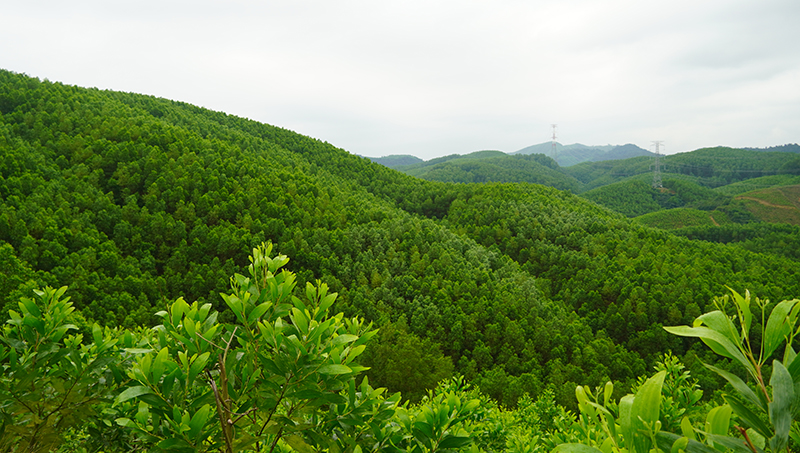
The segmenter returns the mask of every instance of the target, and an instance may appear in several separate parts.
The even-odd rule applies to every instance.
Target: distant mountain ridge
[[[633,157],[644,156],[652,156],[654,154],[633,144],[617,145],[589,146],[581,144],[561,145],[560,143],[556,143],[557,156],[556,160],[560,166],[565,167],[575,165],[584,162],[593,162],[624,159]],[[542,144],[533,145],[511,153],[511,155],[540,153],[552,157],[552,142],[540,143]]]
[[[655,154],[633,144],[590,146],[578,144],[563,145],[556,142],[557,157],[556,162],[562,167],[572,166],[584,162],[594,162],[624,159],[641,156],[651,156]],[[427,161],[411,155],[390,155],[376,158],[368,157],[371,161],[390,168],[407,172],[413,168],[438,164],[457,159],[476,159],[493,157],[521,155],[542,154],[552,158],[552,142],[547,142],[526,147],[517,151],[506,153],[499,151],[479,151],[463,155],[456,154],[435,158]]]

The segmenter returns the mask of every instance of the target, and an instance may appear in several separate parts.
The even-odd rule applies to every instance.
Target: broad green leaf
[[[338,336],[332,340],[332,345],[337,346],[352,342],[357,340],[358,336],[350,334],[344,334]]]
[[[709,433],[719,435],[727,435],[730,423],[730,418],[732,411],[731,406],[727,404],[711,409],[707,415],[706,424],[706,431]]]
[[[798,360],[798,356],[791,346],[792,345],[787,345],[786,351],[785,353],[784,364],[792,377],[793,381],[800,381],[800,360]]]
[[[196,328],[197,326],[193,320],[188,317],[184,320],[183,324],[184,328],[185,329],[189,339],[195,339]]]
[[[721,446],[723,451],[735,453],[753,453],[743,439],[713,434],[707,434],[708,438],[717,445]]]
[[[634,434],[631,415],[634,399],[634,395],[628,394],[621,399],[619,405],[619,421],[626,447],[631,451],[633,450],[634,439],[633,434]]]
[[[24,315],[25,314],[29,314],[36,318],[41,318],[41,312],[39,308],[35,302],[31,299],[27,298],[22,298],[18,304]]]
[[[731,407],[734,412],[744,424],[754,429],[765,438],[770,438],[773,436],[771,428],[768,426],[741,401],[734,397],[736,396],[724,394],[723,398]]]
[[[714,310],[698,317],[694,322],[694,327],[698,327],[704,325],[711,329],[720,333],[726,337],[732,344],[739,344],[741,340],[738,330],[729,317],[719,310]]]
[[[291,435],[283,438],[293,449],[299,453],[315,453],[314,448],[307,444],[304,439],[297,435]]]
[[[610,400],[613,393],[613,384],[611,381],[607,381],[604,387],[604,396],[603,401],[604,401],[603,405],[607,407],[610,401]]]
[[[297,327],[301,334],[308,334],[308,320],[303,311],[293,306],[292,311],[292,316],[291,314],[292,323]]]
[[[193,415],[189,423],[190,430],[189,431],[189,437],[196,441],[200,441],[203,436],[202,429],[208,420],[211,407],[208,403],[199,410]]]
[[[673,447],[680,439],[686,439],[686,437],[682,437],[676,434],[675,434],[662,431],[656,434],[656,442],[659,449],[664,452],[670,451],[671,453]],[[689,439],[683,449],[687,453],[719,453],[718,451],[704,444],[693,439]]]
[[[272,306],[272,302],[266,302],[257,306],[252,310],[247,319],[250,324],[254,322],[265,314],[268,309]]]
[[[690,439],[687,437],[684,437],[680,438],[674,442],[671,448],[671,453],[680,453],[681,451],[685,451],[685,448],[686,449]]]
[[[767,410],[766,403],[764,396],[760,397],[741,379],[737,376],[725,370],[703,363],[706,367],[718,374],[727,380],[736,391],[746,400],[765,411]]]
[[[190,306],[186,303],[182,297],[179,297],[172,305],[171,309],[172,313],[171,316],[172,326],[178,326],[182,318],[183,314],[190,310]]]
[[[785,300],[776,305],[772,311],[767,322],[764,338],[764,353],[763,357],[769,357],[772,353],[786,338],[790,333],[793,327],[789,317],[791,310],[798,301],[796,300],[787,301]]]
[[[763,450],[766,444],[766,439],[757,432],[751,428],[745,430],[748,437],[756,448]],[[792,438],[796,441],[800,440],[796,438]],[[795,431],[794,427],[791,431]],[[790,435],[791,437],[791,432]]]
[[[329,309],[333,304],[337,297],[337,293],[331,293],[326,296],[321,300],[319,308],[320,311],[323,312]]]
[[[206,352],[199,355],[191,364],[188,376],[189,378],[189,382],[194,382],[194,381],[199,373],[202,372],[207,363],[210,356],[210,352]]]
[[[727,287],[733,296],[733,300],[737,308],[737,312],[741,318],[742,328],[742,337],[747,338],[749,335],[749,331],[752,321],[752,314],[750,308],[750,294],[747,290],[745,298],[731,288]]]
[[[640,417],[646,424],[652,424],[659,419],[659,412],[661,400],[661,391],[666,374],[666,371],[661,371],[650,378],[639,388],[635,395],[631,416],[634,421]]]
[[[701,338],[710,347],[717,353],[729,358],[737,359],[753,376],[758,376],[750,361],[743,355],[738,346],[733,343],[724,335],[710,328],[700,326],[698,327],[676,326],[674,327],[664,327],[664,329],[670,333],[681,336]]]
[[[191,449],[192,446],[184,440],[177,437],[173,437],[160,441],[157,445],[157,447],[164,450],[175,449],[182,449],[184,450]]]
[[[153,361],[152,368],[152,381],[154,384],[159,382],[164,372],[166,366],[165,361],[168,360],[168,349],[165,347],[158,353]]]
[[[460,448],[464,447],[472,442],[471,438],[467,436],[462,436],[446,435],[439,443],[439,448],[444,449],[449,449]]]
[[[696,440],[696,435],[694,429],[690,420],[687,416],[684,416],[681,421],[680,425],[683,436],[691,440]]]
[[[99,345],[103,343],[102,328],[96,323],[92,325],[92,332],[93,341],[95,345]]]
[[[135,386],[127,389],[121,393],[117,396],[114,403],[115,405],[129,400],[140,396],[146,394],[152,393],[151,389],[147,387],[143,386]]]
[[[773,370],[770,382],[772,388],[773,400],[769,405],[769,413],[770,419],[775,431],[775,436],[769,440],[770,448],[775,452],[783,450],[787,446],[789,434],[792,422],[791,406],[795,398],[793,382],[791,376],[788,371],[778,360],[773,360]]]
[[[264,438],[263,436],[259,437],[255,437],[243,430],[238,432],[235,438],[233,446],[233,452],[238,452],[248,450],[251,445],[256,442],[263,440]]]
[[[318,372],[322,374],[334,375],[347,374],[353,372],[351,368],[345,365],[337,364],[327,364],[329,365],[324,365],[319,368]]]
[[[552,453],[603,453],[602,451],[594,447],[582,444],[576,443],[565,443],[557,446],[552,451]]]

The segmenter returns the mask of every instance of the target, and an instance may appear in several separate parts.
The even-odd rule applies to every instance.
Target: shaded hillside
[[[580,144],[564,145],[556,142],[557,158],[558,164],[563,167],[566,167],[578,164],[582,162],[591,162],[624,159],[639,156],[652,156],[650,152],[632,144],[628,144],[619,146],[610,145],[600,146],[588,146]],[[552,157],[552,143],[549,142],[527,147],[509,154],[515,155],[522,154],[544,154]]]
[[[460,161],[472,161],[507,156],[502,151],[491,150],[478,151],[464,155],[455,154],[432,159],[397,168],[396,169],[412,176],[420,177],[429,171],[431,167],[449,162]]]
[[[374,162],[380,164],[393,169],[400,167],[408,166],[424,162],[423,160],[415,156],[409,155],[392,155],[378,158],[367,158]]]
[[[492,157],[481,159],[462,159],[445,162],[417,169],[415,176],[432,181],[459,183],[512,182],[519,182],[541,184],[563,190],[578,192],[581,184],[573,178],[563,174],[553,160],[540,154],[530,155]]]
[[[629,217],[634,217],[661,210],[682,207],[706,210],[712,210],[724,205],[730,204],[731,198],[717,193],[710,189],[701,186],[691,181],[669,177],[663,180],[663,188],[657,189],[652,187],[646,175],[627,179],[623,181],[596,188],[582,194],[583,197]]]

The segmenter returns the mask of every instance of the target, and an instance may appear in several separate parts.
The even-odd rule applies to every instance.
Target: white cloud
[[[734,0],[646,2],[632,0],[500,1],[316,1],[107,1],[3,2],[4,26],[0,31],[0,67],[72,84],[146,93],[186,101],[296,130],[360,154],[375,156],[397,153],[416,154],[424,158],[483,149],[514,150],[549,139],[550,123],[560,123],[559,138],[564,143],[607,144],[632,142],[646,148],[651,140],[666,140],[670,153],[720,144],[735,146],[767,146],[800,141],[800,46],[800,3],[795,0]]]

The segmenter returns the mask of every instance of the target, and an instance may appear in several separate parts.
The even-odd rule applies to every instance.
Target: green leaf
[[[337,346],[352,342],[357,340],[358,336],[350,334],[343,334],[338,336],[332,340],[332,345]]]
[[[298,329],[302,334],[308,334],[308,323],[309,321],[301,310],[293,306],[291,316],[292,322]]]
[[[628,394],[621,398],[619,405],[619,422],[626,445],[631,452],[633,450],[634,440],[634,433],[631,414],[634,401],[635,400],[634,395]]]
[[[652,424],[659,419],[659,412],[661,400],[661,392],[666,373],[664,369],[650,378],[637,390],[633,404],[631,416],[634,421],[640,418],[647,424]]]
[[[178,326],[184,313],[186,313],[190,308],[188,304],[184,300],[181,296],[172,305],[171,309],[172,313],[171,316],[172,326]]]
[[[704,363],[704,366],[718,374],[727,380],[736,391],[749,402],[765,411],[767,410],[766,403],[763,397],[759,398],[753,390],[741,379],[737,376],[725,370],[720,369],[711,365]]]
[[[724,313],[718,310],[715,310],[697,317],[694,323],[694,327],[698,327],[704,325],[720,333],[733,343],[738,345],[741,341],[741,338],[737,329],[729,317]]]
[[[165,362],[168,358],[168,351],[167,347],[163,347],[156,356],[153,362],[152,367],[152,383],[158,383],[162,376],[164,372],[166,366]]]
[[[24,314],[29,314],[36,318],[40,318],[42,314],[39,308],[35,302],[31,299],[27,298],[22,298],[19,304],[20,308]]]
[[[323,312],[329,309],[332,305],[336,299],[337,295],[337,293],[331,293],[326,296],[321,300],[319,308],[320,311]]]
[[[576,443],[565,443],[557,446],[552,451],[552,453],[603,453],[602,451],[594,447],[582,444]]]
[[[732,411],[731,406],[727,404],[711,409],[707,415],[706,424],[706,431],[709,433],[719,435],[727,435],[730,423],[730,418]]]
[[[95,345],[99,345],[103,343],[102,328],[96,323],[92,325],[92,333],[93,341]]]
[[[752,452],[743,439],[712,434],[707,434],[708,438],[713,442],[723,448],[723,451],[737,453],[752,453]]]
[[[791,406],[795,398],[793,382],[791,376],[784,366],[779,361],[773,360],[773,370],[770,382],[772,388],[773,400],[769,405],[769,413],[770,419],[775,431],[775,436],[769,440],[771,449],[775,452],[783,450],[787,446],[789,433],[792,422]]]
[[[746,297],[743,297],[732,288],[728,287],[733,296],[733,300],[737,308],[737,312],[741,318],[742,328],[742,337],[749,337],[749,331],[752,321],[752,314],[750,308],[750,294],[748,290],[746,293]]]
[[[252,310],[247,319],[249,323],[252,323],[265,314],[268,309],[272,306],[272,302],[266,302],[257,306]]]
[[[204,368],[210,356],[210,352],[206,352],[199,355],[191,364],[188,375],[189,379],[189,382],[193,382],[197,376]]]
[[[315,453],[314,448],[307,444],[304,439],[297,435],[291,435],[283,438],[291,447],[299,453]]]
[[[184,328],[185,329],[189,339],[194,340],[195,340],[196,328],[197,326],[193,320],[188,317],[184,320],[183,324]]]
[[[462,436],[446,435],[443,440],[439,442],[439,448],[443,449],[447,449],[462,448],[468,445],[472,442],[471,438],[467,436]]]
[[[691,440],[696,440],[696,435],[693,427],[690,420],[688,416],[684,416],[681,421],[680,425],[683,436]]]
[[[764,338],[764,357],[769,357],[772,353],[785,339],[791,332],[793,325],[790,321],[789,315],[793,307],[798,301],[794,300],[789,301],[785,300],[776,305],[772,311],[767,322]]]
[[[121,403],[140,396],[146,394],[151,394],[152,392],[150,388],[143,386],[135,386],[127,389],[118,395],[114,401],[114,405]]]
[[[319,368],[318,372],[322,374],[334,375],[347,374],[353,372],[351,368],[345,365],[337,364],[327,364],[329,365],[324,365]]]
[[[682,450],[685,451],[689,442],[690,439],[687,437],[683,437],[681,438],[680,438],[674,442],[671,448],[671,453],[680,453]]]
[[[672,447],[680,440],[686,438],[675,434],[662,431],[656,434],[656,442],[659,449],[663,451],[672,451]],[[687,453],[719,453],[718,451],[702,443],[690,438],[683,449]]]
[[[738,360],[753,376],[758,376],[750,361],[745,358],[738,346],[731,342],[725,335],[710,328],[700,326],[698,327],[676,326],[674,327],[664,327],[664,329],[670,333],[681,336],[701,338],[715,352],[726,357]]]
[[[200,441],[203,436],[202,429],[208,420],[211,407],[208,403],[200,408],[192,417],[189,423],[190,430],[189,431],[189,437],[196,441]]]
[[[723,398],[731,407],[744,424],[754,429],[765,438],[770,438],[773,436],[771,428],[769,427],[741,401],[734,397],[736,396],[724,394]]]
[[[173,437],[160,441],[156,446],[161,449],[165,450],[174,449],[181,449],[185,450],[193,448],[192,446],[184,440],[177,437]]]

